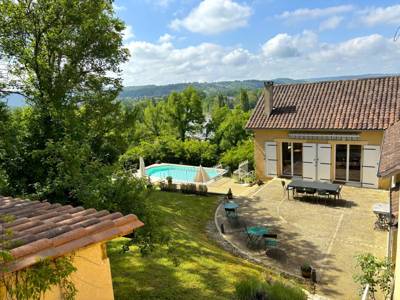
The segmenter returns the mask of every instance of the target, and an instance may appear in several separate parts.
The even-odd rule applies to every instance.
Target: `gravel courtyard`
[[[217,213],[219,223],[224,223],[226,230],[225,238],[254,257],[290,273],[300,275],[299,266],[305,262],[310,262],[317,270],[318,281],[317,293],[323,296],[334,299],[359,299],[358,292],[358,287],[352,278],[356,271],[355,264],[355,254],[369,252],[381,257],[385,256],[387,244],[387,232],[374,230],[375,215],[372,211],[372,205],[377,202],[388,202],[388,192],[380,190],[366,189],[344,186],[342,192],[342,200],[334,202],[317,201],[312,199],[300,200],[287,199],[287,194],[283,192],[280,179],[275,179],[267,183],[250,197],[240,197],[234,200],[240,205],[239,211],[239,224],[228,224],[222,208]],[[252,225],[262,225],[268,227],[271,233],[278,233],[279,249],[271,250],[266,256],[265,251],[255,250],[249,250],[246,244],[247,237],[243,230],[243,224]]]

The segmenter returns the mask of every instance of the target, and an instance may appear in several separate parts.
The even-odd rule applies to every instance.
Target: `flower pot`
[[[302,277],[307,278],[311,278],[311,269],[301,269],[301,271]]]

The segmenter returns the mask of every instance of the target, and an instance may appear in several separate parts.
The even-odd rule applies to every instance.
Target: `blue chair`
[[[265,245],[267,252],[269,249],[276,248],[278,247],[278,240],[276,239],[270,238],[266,238],[265,241]]]

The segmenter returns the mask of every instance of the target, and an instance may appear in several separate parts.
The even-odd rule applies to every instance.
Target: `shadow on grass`
[[[176,245],[174,249],[174,256],[178,257],[180,264],[175,266],[167,253],[166,249],[158,249],[148,257],[141,257],[133,247],[131,252],[123,254],[121,250],[124,239],[116,240],[110,243],[108,248],[112,271],[114,290],[116,300],[157,299],[219,299],[232,299],[234,290],[234,283],[241,278],[248,276],[260,276],[261,269],[229,254],[208,239],[205,230],[207,223],[213,216],[217,203],[217,197],[199,197],[187,195],[168,193],[155,193],[151,199],[158,208],[166,228],[170,230],[172,239]]]

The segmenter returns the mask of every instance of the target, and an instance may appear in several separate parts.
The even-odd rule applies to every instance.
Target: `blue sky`
[[[117,0],[114,5],[117,15],[126,22],[125,43],[131,53],[130,61],[123,66],[124,85],[161,84],[181,82],[256,79],[269,79],[279,77],[303,78],[374,73],[397,73],[400,69],[400,42],[393,39],[397,28],[400,24],[400,5],[394,1],[339,1],[223,0]]]

